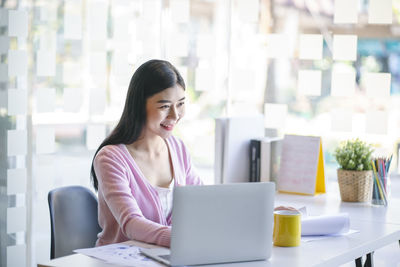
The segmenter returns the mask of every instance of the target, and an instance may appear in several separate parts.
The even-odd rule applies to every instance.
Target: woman
[[[176,68],[166,61],[158,60],[150,60],[139,67],[131,79],[123,112],[119,122],[113,131],[102,143],[96,152],[92,163],[91,174],[93,185],[98,192],[99,208],[99,221],[102,231],[98,236],[97,246],[126,241],[131,239],[169,247],[171,230],[172,191],[173,186],[190,185],[200,185],[202,182],[192,166],[189,154],[184,144],[170,133],[185,113],[185,83]]]

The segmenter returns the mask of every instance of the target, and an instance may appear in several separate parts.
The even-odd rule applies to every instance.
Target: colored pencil
[[[374,178],[373,197],[376,200],[382,200],[384,205],[386,206],[387,205],[388,197],[388,192],[389,188],[388,181],[388,175],[391,161],[393,157],[393,155],[389,156],[391,157],[381,157],[371,160],[371,163],[373,171]]]

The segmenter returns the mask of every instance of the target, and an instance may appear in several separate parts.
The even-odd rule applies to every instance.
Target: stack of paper
[[[165,266],[157,262],[151,260],[145,256],[140,253],[139,247],[131,245],[124,244],[118,243],[120,244],[114,244],[103,246],[91,248],[79,249],[74,250],[74,252],[93,257],[97,258],[111,264],[127,266],[148,267],[158,267]]]
[[[339,214],[328,215],[314,216],[306,216],[302,218],[301,226],[302,238],[302,242],[307,242],[319,240],[331,237],[344,236],[359,232],[358,230],[350,229],[350,221],[348,213],[341,213]]]
[[[341,213],[339,214],[330,215],[312,216],[308,216],[302,219],[302,224],[301,228],[302,236],[319,235],[330,235],[346,233],[349,231],[350,225],[350,221],[348,213]]]

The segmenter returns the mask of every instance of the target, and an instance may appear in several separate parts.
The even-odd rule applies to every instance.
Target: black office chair
[[[73,250],[80,248],[93,247],[97,239],[97,234],[102,230],[98,224],[98,204],[96,196],[87,188],[80,186],[68,186],[51,190],[48,194],[48,199],[50,215],[51,229],[51,247],[50,258],[52,259],[68,255],[73,254]]]

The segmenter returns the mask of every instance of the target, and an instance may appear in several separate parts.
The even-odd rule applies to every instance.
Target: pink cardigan
[[[143,175],[123,143],[118,145],[108,145],[102,148],[98,153],[94,161],[94,167],[98,181],[98,216],[99,224],[103,231],[98,234],[97,246],[127,241],[132,239],[148,243],[152,243],[167,247],[170,245],[171,223],[171,215],[165,218],[157,191],[147,180]],[[193,185],[200,185],[202,182],[192,166],[190,155],[182,141],[172,136],[165,140],[170,150],[173,169],[175,175],[174,186]]]

